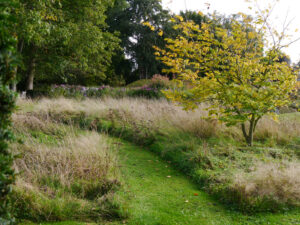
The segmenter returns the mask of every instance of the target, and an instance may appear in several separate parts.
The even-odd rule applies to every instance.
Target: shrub
[[[15,178],[14,171],[12,168],[12,165],[14,157],[13,156],[8,148],[8,143],[12,138],[12,134],[10,130],[11,117],[11,113],[14,108],[15,96],[7,87],[0,84],[0,191],[0,224],[10,224],[9,219],[10,221],[11,215],[8,210],[10,203],[7,195],[11,192],[11,186],[14,182]]]
[[[150,87],[158,89],[168,89],[170,86],[170,82],[168,77],[157,74],[156,74],[152,77],[151,82],[151,84],[149,84]]]
[[[107,86],[93,87],[89,87],[70,85],[53,85],[49,90],[45,89],[42,91],[37,90],[32,93],[31,97],[42,97],[42,96],[54,98],[62,97],[79,99],[92,98],[100,98],[111,97],[115,98],[134,97],[157,98],[163,97],[163,94],[159,90],[159,89],[146,86],[134,88],[114,88]]]
[[[7,87],[14,82],[15,76],[15,67],[18,62],[16,55],[16,41],[15,37],[11,32],[11,27],[14,26],[14,19],[10,13],[14,6],[14,1],[9,0],[5,0],[0,2],[0,19],[1,17],[0,26],[0,224],[4,224],[6,225],[14,223],[9,209],[10,205],[10,202],[8,197],[11,191],[11,186],[14,182],[15,178],[14,171],[12,170],[13,156],[8,148],[8,142],[13,138],[10,130],[11,120],[11,114],[15,105],[15,94]]]

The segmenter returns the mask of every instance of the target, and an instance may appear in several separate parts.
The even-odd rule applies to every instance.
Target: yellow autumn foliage
[[[169,69],[163,71],[177,76],[176,82],[180,84],[187,82],[191,83],[191,88],[187,90],[179,88],[164,92],[169,99],[181,104],[187,110],[195,109],[199,103],[208,102],[212,105],[208,109],[210,115],[215,117],[229,125],[241,124],[243,133],[248,144],[252,145],[253,136],[257,123],[264,115],[276,111],[278,107],[286,106],[290,101],[290,95],[296,88],[296,72],[285,62],[280,61],[280,46],[272,46],[266,49],[264,29],[257,29],[259,23],[264,26],[263,22],[259,18],[253,19],[241,13],[240,19],[232,19],[230,30],[215,25],[213,20],[199,25],[191,21],[184,21],[182,17],[177,16],[172,20],[175,22],[174,29],[179,31],[180,35],[175,38],[165,38],[166,44],[164,50],[155,46],[157,59],[164,63]]]

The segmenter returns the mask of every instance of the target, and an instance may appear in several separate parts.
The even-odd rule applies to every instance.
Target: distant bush
[[[128,88],[132,88],[145,86],[146,85],[150,85],[152,81],[150,80],[152,79],[141,79],[136,81],[135,81],[127,85]]]
[[[144,97],[150,99],[156,99],[164,97],[164,96],[159,89],[152,87],[146,86],[144,86],[139,88],[133,89],[129,89],[127,97]]]
[[[97,98],[110,97],[114,98],[135,97],[142,97],[150,99],[156,99],[164,97],[159,88],[148,86],[147,85],[140,87],[129,88],[127,87],[118,87],[114,88],[109,86],[104,85],[99,87],[89,87],[73,85],[52,85],[54,86],[39,88],[28,93],[27,96],[33,98],[46,97],[55,98],[62,97],[79,99],[90,98]]]
[[[157,74],[153,75],[152,79],[144,79],[138,80],[126,86],[130,88],[144,87],[144,88],[146,87],[158,89],[166,89],[170,88],[170,81],[168,77],[160,75],[161,74]]]
[[[151,80],[151,84],[150,82],[149,87],[160,89],[168,89],[170,86],[170,82],[168,77],[157,74],[155,74]]]

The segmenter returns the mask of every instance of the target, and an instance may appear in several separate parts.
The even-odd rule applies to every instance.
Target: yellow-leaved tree
[[[156,48],[157,58],[170,68],[164,72],[175,74],[179,88],[185,81],[190,84],[188,89],[181,88],[165,91],[165,95],[170,99],[181,104],[187,110],[193,109],[203,102],[209,102],[209,116],[215,117],[229,125],[240,125],[246,141],[249,146],[253,146],[253,135],[259,120],[266,114],[273,114],[277,108],[287,105],[290,101],[290,94],[295,90],[296,80],[296,72],[285,62],[281,60],[282,53],[281,48],[289,44],[282,44],[285,34],[273,31],[268,22],[270,10],[264,10],[255,18],[242,14],[237,18],[233,18],[230,30],[217,25],[213,19],[207,23],[197,24],[191,21],[186,21],[178,15],[173,19],[174,27],[180,35],[172,39],[166,39],[167,44],[165,49]],[[272,35],[273,41],[265,37],[267,32]]]

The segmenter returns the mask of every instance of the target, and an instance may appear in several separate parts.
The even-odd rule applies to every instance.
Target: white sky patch
[[[187,10],[200,11],[204,13],[212,13],[216,11],[221,14],[231,15],[240,12],[248,14],[254,13],[247,8],[251,5],[243,0],[162,0],[163,7],[176,13]],[[282,31],[282,28],[287,15],[288,21],[293,20],[290,25],[288,34],[292,34],[293,36],[292,41],[300,36],[300,32],[297,33],[293,32],[297,29],[300,31],[300,0],[282,0],[277,3],[270,20],[275,28],[280,32]],[[295,42],[287,48],[283,49],[284,52],[288,54],[291,58],[292,62],[297,63],[300,59],[300,41]],[[262,8],[275,1],[272,0],[260,0],[259,3]]]

